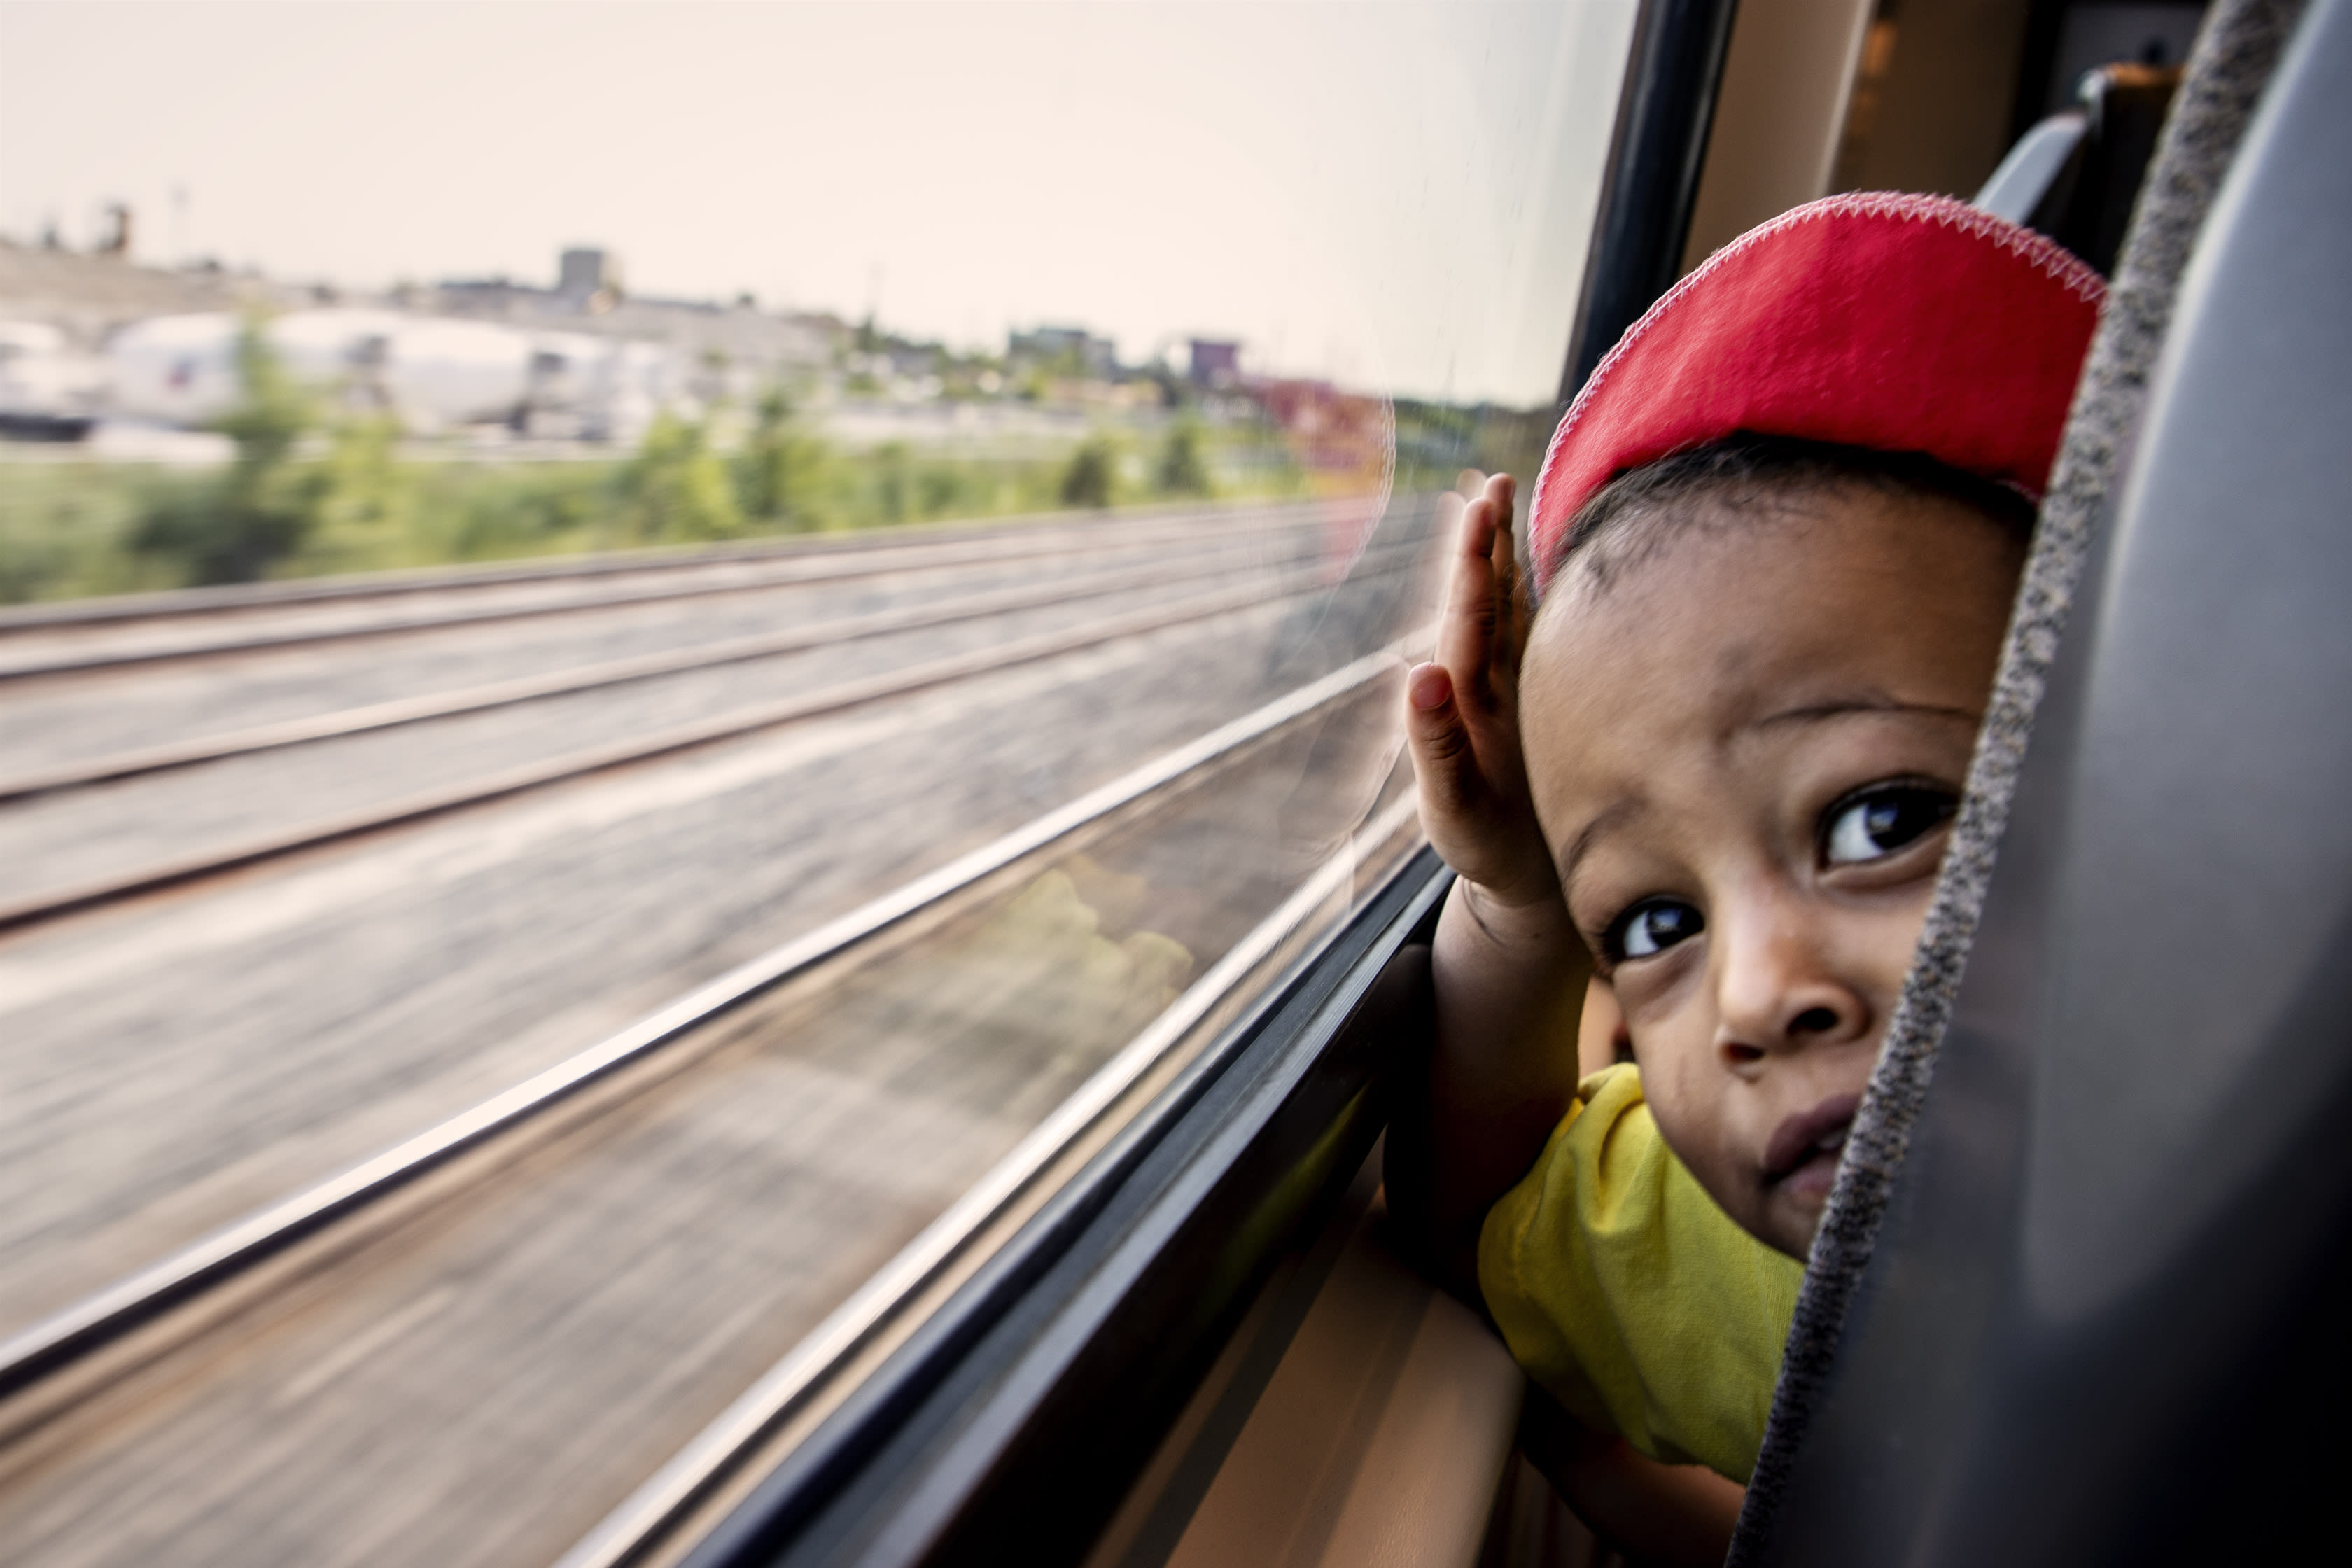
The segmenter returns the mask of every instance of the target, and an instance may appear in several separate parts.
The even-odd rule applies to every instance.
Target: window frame
[[[1429,941],[1454,877],[1425,844],[1191,1063],[1175,1083],[1126,1126],[678,1560],[688,1568],[814,1563],[1076,1563],[1085,1556],[1288,1247],[1328,1218],[1385,1125],[1384,1097],[1398,1042],[1427,1005],[1409,948]],[[1563,405],[1605,351],[1675,279],[1704,166],[1738,0],[1641,0],[1563,368]]]

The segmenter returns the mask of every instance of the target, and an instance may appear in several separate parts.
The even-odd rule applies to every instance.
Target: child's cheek
[[[1765,1240],[1766,1217],[1753,1164],[1738,1157],[1738,1141],[1725,1122],[1726,1106],[1696,1084],[1679,1082],[1679,1090],[1647,1096],[1661,1135],[1674,1153],[1718,1206],[1745,1230]],[[1644,1089],[1649,1089],[1649,1074],[1644,1068]]]
[[[1702,994],[1706,974],[1706,947],[1705,936],[1685,942],[1663,954],[1620,964],[1610,980],[1627,1030],[1638,1051],[1645,1037],[1695,1029],[1711,1033],[1712,1019],[1697,1020],[1692,1015],[1706,1010],[1706,998]]]
[[[1716,1141],[1712,1100],[1704,1061],[1704,1044],[1693,1050],[1692,1041],[1680,1037],[1689,1032],[1664,1024],[1634,1032],[1634,1056],[1641,1071],[1644,1096],[1663,1137],[1685,1165],[1697,1172]]]

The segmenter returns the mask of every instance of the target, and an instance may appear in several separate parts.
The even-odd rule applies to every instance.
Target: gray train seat
[[[2068,110],[2050,116],[2032,127],[2011,149],[1971,200],[1971,205],[2012,222],[2031,226],[2033,216],[2074,166],[2088,129],[2090,116],[2083,110]]]
[[[2313,0],[2265,92],[2194,249],[2123,478],[2092,551],[2033,731],[1965,979],[1824,1391],[1812,1408],[1759,1556],[1787,1564],[2035,1564],[2257,1560],[2341,1535],[2336,1500],[2352,1467],[2352,0]]]
[[[2076,92],[2081,108],[2051,116],[2026,132],[1972,199],[1973,205],[2047,234],[2104,274],[2111,274],[2130,220],[2133,204],[2180,75],[2179,69],[2119,62],[2086,73]]]

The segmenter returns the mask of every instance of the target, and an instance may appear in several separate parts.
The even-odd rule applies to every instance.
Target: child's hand
[[[1413,668],[1408,679],[1408,731],[1419,787],[1423,826],[1431,842],[1455,872],[1507,905],[1522,906],[1559,898],[1557,879],[1530,802],[1519,738],[1517,681],[1530,612],[1517,566],[1510,521],[1516,487],[1509,476],[1491,477],[1463,513],[1433,661]]]

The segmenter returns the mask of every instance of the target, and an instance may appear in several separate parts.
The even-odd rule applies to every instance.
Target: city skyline
[[[1538,5],[64,5],[0,4],[0,231],[25,241],[55,220],[85,245],[107,200],[134,207],[138,258],[169,265],[198,256],[358,288],[498,273],[543,282],[564,245],[599,244],[622,258],[633,292],[725,300],[751,290],[765,308],[829,310],[965,347],[1002,343],[1008,330],[1068,321],[1113,337],[1129,363],[1191,335],[1242,338],[1258,371],[1317,374],[1403,394],[1525,404],[1548,398],[1556,381],[1631,11],[1630,0]]]

